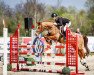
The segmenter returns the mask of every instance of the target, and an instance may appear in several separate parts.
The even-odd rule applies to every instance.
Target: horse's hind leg
[[[80,59],[81,64],[86,67],[86,70],[89,71],[89,68],[86,62],[85,55],[84,51],[83,50],[79,50],[78,52]]]
[[[88,40],[87,36],[83,36],[84,41],[84,45],[87,52],[86,51],[86,56],[89,56],[90,51],[87,45],[88,44]]]

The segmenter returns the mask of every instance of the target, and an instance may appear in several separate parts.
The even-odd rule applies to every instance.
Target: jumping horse
[[[55,26],[53,22],[37,22],[38,26],[36,31],[36,35],[37,35],[44,32],[43,36],[49,44],[53,44],[51,42],[51,40],[56,41],[57,41],[64,44],[65,43],[64,38],[65,37],[61,34],[59,29],[57,29],[59,28]],[[85,60],[85,57],[89,55],[90,51],[87,45],[88,41],[88,38],[85,36],[78,34],[74,32],[71,32],[72,36],[73,35],[77,34],[78,36],[78,56],[79,54],[81,64],[86,67],[86,70],[89,70],[89,66],[87,64]]]

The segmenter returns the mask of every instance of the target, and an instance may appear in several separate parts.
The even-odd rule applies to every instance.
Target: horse
[[[64,37],[60,32],[60,31],[57,26],[55,26],[53,22],[37,22],[38,26],[37,30],[36,31],[36,35],[40,34],[41,33],[45,32],[43,35],[47,42],[51,45],[52,44],[51,40],[60,42],[61,43],[65,44]],[[86,67],[86,70],[89,70],[89,66],[87,64],[85,60],[85,57],[89,55],[90,51],[87,45],[88,41],[88,38],[87,37],[76,33],[71,31],[72,36],[73,35],[77,34],[78,36],[78,56],[79,54],[81,64]]]

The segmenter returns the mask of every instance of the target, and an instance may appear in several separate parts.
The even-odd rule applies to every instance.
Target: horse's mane
[[[53,20],[43,20],[41,23],[41,21],[36,23],[39,25],[44,22],[49,22],[53,23],[55,21]]]
[[[44,20],[41,22],[54,22],[54,20]]]
[[[41,21],[44,22],[55,22],[50,20],[44,20],[46,21]]]

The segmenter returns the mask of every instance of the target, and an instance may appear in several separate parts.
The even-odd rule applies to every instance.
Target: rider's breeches
[[[71,24],[71,20],[68,24],[67,22],[66,25],[64,27],[64,31],[66,31],[66,28],[70,26]]]

